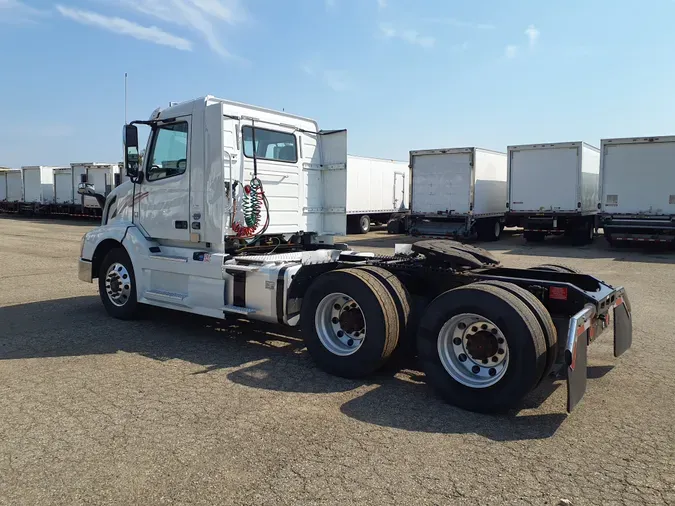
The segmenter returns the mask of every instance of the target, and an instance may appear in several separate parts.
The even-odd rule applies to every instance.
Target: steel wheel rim
[[[494,236],[497,238],[499,238],[501,230],[500,223],[496,221],[494,231]]]
[[[107,296],[111,303],[118,307],[123,307],[130,298],[132,286],[131,277],[127,269],[123,264],[116,262],[111,265],[108,269],[105,280],[105,288]]]
[[[487,388],[497,384],[504,376],[509,366],[509,352],[507,340],[500,328],[488,319],[480,315],[469,313],[465,313],[454,316],[444,324],[439,333],[437,347],[440,361],[448,374],[457,382],[471,388]]]
[[[327,351],[338,356],[349,356],[357,352],[362,346],[366,337],[366,322],[364,313],[359,304],[350,297],[342,293],[333,293],[326,296],[320,301],[315,314],[315,327],[319,340]]]

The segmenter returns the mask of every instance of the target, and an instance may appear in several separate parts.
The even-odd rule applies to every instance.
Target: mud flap
[[[591,326],[591,320],[595,313],[595,308],[588,306],[586,308],[575,315],[570,321],[567,343],[565,353],[565,362],[567,366],[567,412],[570,413],[581,400],[585,394],[587,383],[587,363],[588,333]]]
[[[632,343],[632,322],[628,300],[624,297],[617,299],[614,309],[614,356],[619,357],[631,347]]]

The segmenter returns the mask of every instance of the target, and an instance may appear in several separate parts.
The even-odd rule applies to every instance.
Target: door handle
[[[178,229],[187,229],[188,227],[188,222],[186,221],[175,221],[175,228]]]

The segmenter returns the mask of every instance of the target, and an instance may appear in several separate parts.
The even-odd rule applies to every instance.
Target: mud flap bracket
[[[589,338],[588,333],[591,326],[592,319],[595,315],[595,307],[588,305],[571,318],[568,333],[568,337],[565,352],[565,362],[567,366],[567,412],[570,413],[581,400],[585,394],[587,383],[587,351]]]

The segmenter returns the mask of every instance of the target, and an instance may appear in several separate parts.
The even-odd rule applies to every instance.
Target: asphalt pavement
[[[585,399],[569,417],[565,412],[565,390],[563,382],[548,383],[530,395],[518,411],[497,417],[469,413],[443,403],[430,391],[413,361],[400,371],[385,371],[367,381],[340,380],[318,370],[307,355],[297,331],[238,320],[225,322],[149,308],[140,321],[123,322],[107,317],[94,286],[77,281],[77,267],[81,236],[94,225],[90,223],[0,217],[0,504],[105,504],[342,505],[557,504],[564,499],[575,505],[675,504],[675,306],[673,299],[675,252],[610,249],[600,237],[591,246],[577,247],[556,240],[529,247],[513,232],[489,247],[504,264],[523,268],[549,262],[566,263],[628,290],[634,312],[634,347],[620,359],[613,359],[611,330],[589,348],[589,383]],[[344,239],[359,250],[390,251],[395,238],[381,231]]]

